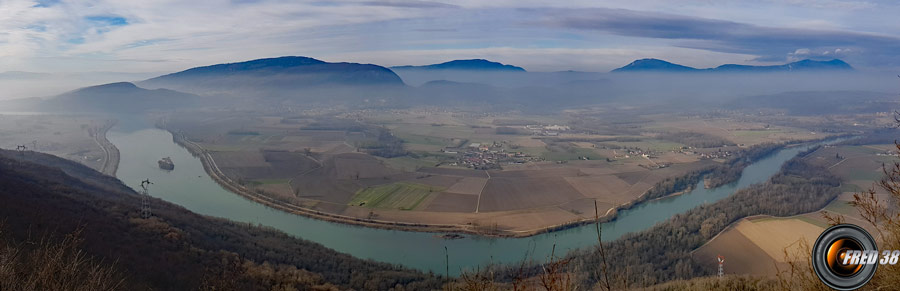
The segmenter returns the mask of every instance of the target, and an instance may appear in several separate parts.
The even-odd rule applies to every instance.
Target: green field
[[[825,210],[843,214],[853,214],[857,212],[856,208],[847,201],[836,200],[831,203],[825,207]]]
[[[546,148],[547,147],[520,147],[518,148],[508,150],[511,152],[522,152],[530,156],[541,156],[549,152]]]
[[[398,182],[390,184],[368,187],[357,191],[349,203],[349,205],[360,206],[375,208],[410,210],[414,209],[426,198],[434,192],[444,191],[443,187],[438,187],[420,184],[404,182]]]
[[[415,171],[419,168],[433,167],[437,164],[444,160],[434,156],[429,156],[425,157],[415,158],[408,156],[401,156],[403,157],[387,158],[378,158],[384,161],[389,167],[406,171]]]
[[[872,169],[847,169],[843,171],[851,171],[846,177],[846,179],[853,180],[860,180],[873,181],[878,179],[882,177],[883,173],[879,171]]]
[[[421,144],[425,145],[446,146],[450,143],[450,139],[438,137],[422,135],[402,133],[397,133],[396,136],[401,139],[402,139],[404,143]]]
[[[414,135],[423,136],[439,139],[462,138],[470,138],[474,133],[474,129],[469,127],[448,125],[442,126],[432,126],[428,124],[394,124],[389,127],[393,133],[399,137],[402,136],[410,136]]]
[[[597,153],[591,149],[583,148],[574,148],[568,151],[555,152],[545,151],[541,155],[545,160],[552,161],[557,161],[578,160],[578,157],[585,156],[593,160],[602,160],[606,158],[606,157]]]
[[[272,184],[286,184],[291,180],[289,179],[256,179],[251,182],[254,182],[265,185]]]
[[[801,215],[798,216],[788,217],[771,217],[755,218],[749,221],[753,223],[757,223],[761,222],[772,221],[788,220],[795,219],[809,223],[826,229],[829,225],[825,222]]]
[[[687,145],[683,144],[669,141],[650,139],[637,142],[607,142],[609,143],[618,145],[623,147],[627,147],[631,148],[636,147],[642,149],[650,149],[650,150],[663,152],[681,148]]]
[[[767,130],[736,130],[732,131],[733,136],[741,137],[760,138],[765,137],[771,134],[775,134],[784,132],[785,130],[772,128]]]
[[[201,146],[205,149],[210,151],[229,152],[234,151],[238,151],[250,149],[255,149],[249,146],[237,145],[238,144],[233,145],[217,144],[202,143]]]
[[[841,192],[860,192],[864,190],[859,186],[855,184],[847,183],[845,182],[844,184],[843,182],[840,188]]]

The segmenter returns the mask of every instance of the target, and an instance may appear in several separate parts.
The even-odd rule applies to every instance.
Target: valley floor
[[[875,229],[859,215],[859,211],[850,204],[853,199],[853,195],[871,187],[881,175],[881,164],[892,162],[896,157],[884,154],[892,149],[893,145],[846,145],[825,147],[805,157],[806,161],[824,166],[844,181],[841,188],[843,193],[821,210],[790,217],[757,216],[744,218],[734,223],[704,245],[693,252],[692,256],[698,261],[716,265],[716,256],[721,255],[726,258],[725,274],[748,274],[764,276],[775,276],[779,271],[784,271],[790,268],[788,261],[805,260],[807,250],[802,245],[812,246],[817,238],[829,225],[823,214],[842,217],[848,223],[856,224],[875,234]],[[887,200],[889,195],[883,190],[876,187],[878,197]]]
[[[326,220],[365,226],[431,232],[457,232],[493,236],[524,237],[615,217],[617,211],[644,199],[649,190],[671,179],[720,165],[751,146],[765,142],[820,138],[828,135],[799,135],[800,129],[771,127],[760,123],[719,123],[726,134],[750,128],[763,133],[744,140],[746,145],[729,144],[728,136],[688,134],[681,128],[659,128],[653,123],[652,133],[641,131],[621,132],[630,126],[616,125],[618,134],[601,134],[594,130],[569,128],[564,118],[480,115],[428,109],[388,111],[365,111],[336,118],[301,114],[297,116],[248,112],[222,114],[214,112],[165,116],[158,125],[172,133],[177,142],[202,159],[206,172],[222,186],[244,197],[274,208]],[[689,128],[699,126],[695,121],[676,124]],[[676,139],[699,146],[695,147],[664,139]],[[510,125],[531,123],[552,125]],[[568,132],[556,134],[557,127]]]
[[[51,114],[36,113],[32,114],[0,114],[0,148],[14,150],[21,146],[25,146],[26,151],[35,151],[47,153],[78,162],[110,176],[115,176],[116,170],[119,163],[119,153],[115,146],[106,139],[107,132],[115,126],[116,122],[113,118],[97,115],[67,114]]]

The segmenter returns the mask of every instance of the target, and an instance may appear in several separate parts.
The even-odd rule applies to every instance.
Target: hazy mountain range
[[[139,82],[138,85],[149,88],[166,88],[203,95],[232,94],[279,95],[275,93],[287,90],[295,90],[328,87],[334,88],[339,87],[403,86],[403,80],[389,69],[378,65],[351,63],[330,63],[306,57],[289,56],[284,57],[261,59],[235,63],[220,64],[194,68],[179,72],[165,75]]]
[[[32,98],[12,100],[4,104],[15,109],[22,110],[48,111],[55,112],[107,112],[122,113],[141,112],[149,110],[167,110],[194,106],[199,105],[198,96],[168,89],[158,89],[150,90],[138,87],[134,83],[124,82],[119,82],[78,89],[49,98]]]
[[[306,57],[290,56],[198,67],[133,83],[113,83],[74,90],[51,98],[32,98],[3,102],[7,110],[102,112],[133,112],[197,107],[244,108],[284,108],[292,106],[339,105],[352,107],[438,105],[450,105],[503,110],[542,110],[614,102],[688,105],[692,102],[706,104],[721,104],[739,97],[768,95],[791,91],[880,90],[865,83],[868,78],[831,74],[825,72],[853,72],[852,67],[841,60],[821,61],[805,60],[776,66],[750,66],[729,64],[707,69],[699,69],[655,59],[641,59],[608,73],[584,72],[528,72],[519,67],[480,59],[460,60],[425,66],[404,66],[389,68],[372,64],[332,63]],[[660,78],[638,73],[666,73],[668,77]],[[781,74],[762,74],[770,72],[789,73],[796,77],[786,78]]]
[[[494,62],[483,59],[470,59],[466,60],[455,60],[437,64],[418,66],[395,66],[390,68],[393,70],[451,70],[476,71],[496,71],[519,72],[526,72],[526,70],[521,67]]]
[[[843,61],[838,59],[834,59],[829,61],[817,61],[808,59],[781,65],[759,66],[728,64],[723,65],[713,68],[700,69],[651,58],[637,60],[623,67],[612,70],[613,73],[630,72],[712,72],[716,73],[729,72],[781,72],[804,71],[852,71],[853,69],[850,65]]]

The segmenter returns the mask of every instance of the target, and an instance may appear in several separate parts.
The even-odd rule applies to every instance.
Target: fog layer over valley
[[[136,73],[106,72],[51,73],[16,71],[7,71],[3,72],[3,68],[0,68],[0,102],[11,99],[17,99],[35,97],[49,97],[80,88],[90,86],[116,82],[141,80],[160,75],[159,72]]]
[[[804,225],[805,233],[815,233],[825,223],[818,210],[855,216],[848,193],[866,186],[884,163],[897,156],[884,148],[899,134],[890,112],[900,107],[895,76],[856,70],[842,61],[803,61],[767,66],[724,65],[698,69],[654,59],[641,59],[609,72],[531,72],[517,66],[480,59],[458,60],[423,66],[395,66],[323,61],[307,57],[280,57],[204,66],[135,80],[96,84],[49,96],[0,101],[0,112],[25,112],[0,115],[1,160],[44,171],[27,160],[38,158],[71,168],[84,165],[68,175],[120,180],[103,209],[122,228],[167,222],[179,230],[152,244],[165,245],[171,236],[216,236],[182,245],[211,251],[202,260],[238,257],[241,268],[223,259],[222,269],[235,268],[236,284],[281,284],[260,275],[264,269],[282,268],[281,278],[309,278],[308,286],[381,290],[396,288],[452,289],[471,282],[468,277],[487,264],[502,265],[487,271],[499,285],[547,275],[540,259],[572,261],[571,273],[585,276],[571,285],[586,289],[601,282],[582,273],[601,265],[594,248],[598,242],[620,253],[639,250],[611,266],[622,285],[647,285],[711,275],[711,254],[726,253],[735,265],[751,266],[739,273],[774,277],[771,267],[786,264],[768,252],[787,247],[782,241],[758,242],[746,220],[761,215],[792,216],[777,225]],[[149,195],[178,205],[153,200],[154,213],[138,212],[133,189],[145,178],[155,182]],[[734,241],[761,248],[750,263],[735,255]],[[102,251],[105,244],[92,242],[92,255],[101,258],[128,258],[136,253]],[[156,286],[152,271],[124,284]],[[745,231],[716,241],[719,233],[727,233],[735,222]],[[185,286],[211,285],[206,278],[186,281]],[[122,270],[142,274],[135,264],[125,264]],[[191,212],[237,221],[212,221]],[[52,190],[41,188],[40,197],[55,197]],[[11,170],[24,180],[34,173]],[[274,227],[264,235],[253,226]],[[64,163],[36,151],[68,159]]]
[[[662,106],[682,110],[694,108],[755,108],[790,109],[814,99],[822,110],[840,108],[859,111],[874,110],[867,102],[895,102],[893,93],[899,87],[894,76],[856,71],[838,60],[827,62],[798,62],[781,66],[760,67],[727,65],[712,69],[694,69],[658,60],[638,60],[610,73],[565,71],[559,72],[528,72],[518,67],[482,60],[455,61],[429,66],[405,66],[389,68],[371,64],[329,63],[306,57],[280,57],[196,68],[135,82],[136,87],[119,83],[76,90],[54,97],[23,99],[0,102],[2,110],[126,112],[194,108],[226,108],[255,109],[321,106],[339,106],[345,108],[402,108],[433,105],[458,107],[468,109],[538,113],[590,105]],[[844,99],[838,91],[855,91]],[[814,114],[820,109],[806,108],[803,113]],[[779,94],[777,98],[755,97]],[[834,61],[843,64],[833,68]]]

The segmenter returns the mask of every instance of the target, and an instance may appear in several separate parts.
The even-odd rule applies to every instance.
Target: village
[[[530,156],[522,152],[507,151],[504,147],[509,147],[508,141],[503,141],[499,142],[493,142],[489,144],[475,143],[470,143],[466,148],[446,148],[441,151],[447,154],[456,154],[457,160],[449,165],[454,166],[459,166],[479,170],[502,169],[502,164],[521,164],[529,162],[536,162],[543,161],[543,158]]]
[[[698,158],[702,160],[705,159],[725,159],[734,156],[737,152],[729,150],[724,150],[720,148],[715,151],[708,151],[704,152],[694,151],[694,148],[690,147],[681,150],[680,152],[685,154],[694,155],[698,155]]]

